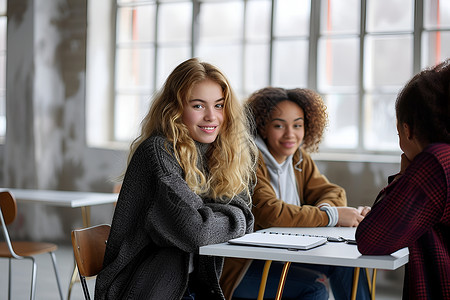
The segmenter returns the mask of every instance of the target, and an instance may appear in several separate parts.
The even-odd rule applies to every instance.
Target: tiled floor
[[[47,253],[37,256],[38,273],[37,277],[36,296],[36,300],[55,300],[59,299],[56,282],[50,257]],[[379,270],[377,278],[376,300],[397,300],[401,299],[402,288],[403,268],[399,270],[393,271],[387,271]],[[31,270],[31,264],[29,260],[21,261],[13,260],[13,271],[12,294],[11,299],[16,300],[29,299]],[[58,266],[64,298],[67,299],[68,293],[68,288],[74,264],[71,245],[62,245],[56,252]],[[6,259],[0,259],[0,300],[8,299],[7,286],[7,278],[8,264]],[[80,283],[76,282],[72,290],[70,300],[80,300],[84,299],[83,293]],[[87,284],[93,297],[95,279],[90,279]]]

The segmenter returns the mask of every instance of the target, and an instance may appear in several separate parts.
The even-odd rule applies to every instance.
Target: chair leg
[[[80,280],[84,294],[86,300],[91,300],[90,298],[89,291],[87,285],[86,280],[84,276],[81,276],[81,274],[79,274]]]
[[[49,253],[51,257],[55,273],[56,280],[60,297],[61,300],[64,300],[61,286],[59,278],[59,276],[57,268],[56,257],[54,253],[55,252],[49,252]]]
[[[31,285],[30,300],[34,300],[35,298],[36,282],[37,266],[34,258],[32,257],[23,257],[30,259],[32,262],[32,272]]]
[[[69,285],[68,292],[68,296],[67,300],[70,300],[71,296],[72,289],[77,277],[78,271],[78,269],[75,262],[74,270],[73,268],[71,279]]]
[[[12,277],[11,279],[12,273],[11,258],[7,259],[9,260],[9,266],[8,283],[8,299],[11,300],[11,295],[12,285],[11,281],[12,283]]]

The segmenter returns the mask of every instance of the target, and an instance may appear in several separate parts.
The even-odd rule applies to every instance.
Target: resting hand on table
[[[337,207],[338,215],[338,221],[336,225],[337,226],[350,227],[354,227],[358,226],[370,209],[369,207],[359,207],[358,209],[351,207]]]
[[[357,209],[364,218],[371,210],[371,207],[367,206],[359,206]]]

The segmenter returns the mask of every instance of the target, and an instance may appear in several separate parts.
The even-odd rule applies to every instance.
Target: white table
[[[113,203],[117,201],[118,193],[104,193],[90,192],[68,191],[50,190],[28,189],[13,189],[8,189],[15,197],[17,201],[56,206],[70,207],[74,208],[79,207]]]
[[[83,221],[83,226],[86,227],[90,226],[90,207],[96,205],[115,203],[118,197],[118,193],[104,193],[90,192],[68,191],[50,190],[28,189],[0,188],[0,190],[8,190],[11,192],[18,202],[38,204],[53,206],[77,208],[81,208]]]
[[[9,190],[18,202],[64,207],[81,208],[82,219],[84,227],[88,227],[91,225],[90,220],[90,207],[96,205],[116,203],[118,197],[118,193],[104,193],[90,192],[68,191],[50,190],[28,189],[0,188],[0,190]],[[77,277],[77,269],[75,264],[71,279],[69,286],[68,299],[70,299],[71,291],[73,285]]]
[[[375,256],[371,255],[362,255],[358,250],[356,245],[343,242],[327,242],[326,244],[309,250],[299,250],[295,251],[285,249],[262,247],[233,245],[226,243],[205,246],[200,248],[199,254],[204,255],[208,255],[228,257],[253,259],[266,260],[267,269],[265,269],[261,283],[260,294],[259,299],[263,297],[265,283],[267,278],[268,269],[271,261],[279,261],[286,262],[280,281],[279,289],[277,296],[281,297],[284,282],[290,263],[303,263],[355,267],[355,275],[359,275],[359,268],[374,268],[372,288],[372,296],[374,299],[376,269],[381,269],[394,270],[402,266],[408,262],[409,252],[406,247],[390,255]],[[348,239],[354,239],[356,228],[344,227],[319,227],[315,228],[273,228],[265,229],[264,231],[280,232],[302,234],[337,237],[341,236]],[[356,297],[356,286],[354,281],[353,292]]]

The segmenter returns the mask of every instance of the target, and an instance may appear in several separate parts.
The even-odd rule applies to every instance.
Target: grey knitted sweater
[[[133,156],[127,169],[113,218],[111,230],[106,249],[103,269],[97,277],[95,289],[95,299],[151,299],[162,300],[181,299],[188,283],[189,254],[194,253],[194,272],[190,274],[192,283],[198,287],[195,299],[224,299],[219,283],[223,262],[221,257],[198,256],[198,248],[204,245],[224,242],[228,240],[245,234],[253,230],[253,216],[243,197],[236,197],[228,204],[215,203],[210,200],[201,198],[190,189],[184,179],[182,169],[174,157],[172,147],[161,135],[149,138],[140,145]]]

